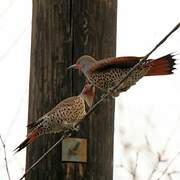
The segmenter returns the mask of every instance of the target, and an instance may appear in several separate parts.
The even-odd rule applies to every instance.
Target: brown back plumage
[[[119,69],[131,68],[136,64],[138,63],[141,58],[142,57],[128,56],[130,57],[127,56],[123,57],[112,57],[100,60],[101,61],[98,61],[90,66],[89,71],[89,73],[92,73],[96,71],[102,71],[113,68],[121,68]]]

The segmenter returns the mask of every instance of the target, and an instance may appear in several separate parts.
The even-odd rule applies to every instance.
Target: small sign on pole
[[[62,141],[62,161],[73,162],[87,162],[87,139],[83,138],[67,138]]]

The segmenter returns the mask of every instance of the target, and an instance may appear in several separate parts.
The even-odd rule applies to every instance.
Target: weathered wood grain
[[[84,54],[88,54],[98,58],[102,58],[111,56],[115,56],[116,46],[116,18],[117,0],[33,0],[32,38],[31,55],[30,83],[29,92],[29,106],[28,123],[32,122],[48,111],[61,100],[72,95],[77,95],[81,91],[84,81],[84,77],[75,72],[67,71],[66,67],[74,63],[79,56]],[[88,138],[88,164],[69,164],[61,162],[61,147],[58,145],[26,178],[26,180],[75,180],[83,179],[96,180],[111,180],[113,175],[113,152],[114,114],[114,100],[109,98],[93,113],[89,119],[82,124],[81,130],[78,136]],[[41,137],[27,148],[26,169],[38,158],[53,144],[59,139],[60,135],[47,135]]]

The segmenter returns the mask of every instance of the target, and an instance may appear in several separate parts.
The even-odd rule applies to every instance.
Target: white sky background
[[[180,113],[179,109],[180,105],[180,67],[173,76],[155,77],[145,77],[127,92],[120,95],[116,102],[116,116],[115,159],[115,164],[114,179],[118,180],[123,177],[123,179],[132,179],[124,169],[130,170],[130,165],[134,165],[134,156],[138,150],[139,154],[140,152],[137,171],[138,179],[146,180],[145,176],[156,161],[157,152],[161,152],[170,134],[174,133],[163,158],[170,160],[180,149],[180,143],[179,139],[180,135],[180,126],[179,122],[180,118]],[[26,133],[26,129],[28,101],[27,102],[30,51],[31,19],[31,0],[27,1],[21,0],[0,0],[0,80],[1,84],[0,97],[1,120],[0,133],[6,144],[9,168],[12,180],[18,179],[22,174],[24,169],[25,155],[25,150],[15,155],[12,151],[23,139]],[[117,47],[117,56],[132,55],[143,56],[180,21],[180,0],[120,0],[118,10]],[[173,52],[180,52],[180,30],[177,30],[151,57],[158,57]],[[2,146],[0,146],[0,180],[7,180]],[[145,134],[147,136],[153,149],[153,153],[148,150],[144,138]],[[177,158],[172,167],[177,170],[180,170],[180,166],[176,163],[180,163],[180,159]],[[124,153],[124,145],[130,148]],[[122,163],[126,168],[121,168]],[[174,175],[174,180],[179,178]],[[141,169],[140,174],[138,169]]]
[[[0,81],[1,85],[0,94],[0,110],[1,118],[0,133],[5,142],[7,148],[7,152],[9,168],[12,180],[16,180],[22,175],[24,168],[25,151],[14,155],[13,149],[22,141],[25,136],[26,132],[27,115],[28,101],[27,102],[29,68],[30,46],[31,20],[31,0],[27,1],[21,0],[0,0]],[[0,180],[6,180],[8,179],[6,174],[4,161],[3,150],[2,146],[0,144]]]

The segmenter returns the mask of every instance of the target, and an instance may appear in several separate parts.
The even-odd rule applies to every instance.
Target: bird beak
[[[81,75],[81,66],[78,64],[74,64],[72,65],[67,68],[68,70],[71,69],[77,69],[79,71],[79,75]]]
[[[78,69],[78,66],[75,64],[72,65],[67,68],[68,70],[71,69]]]

